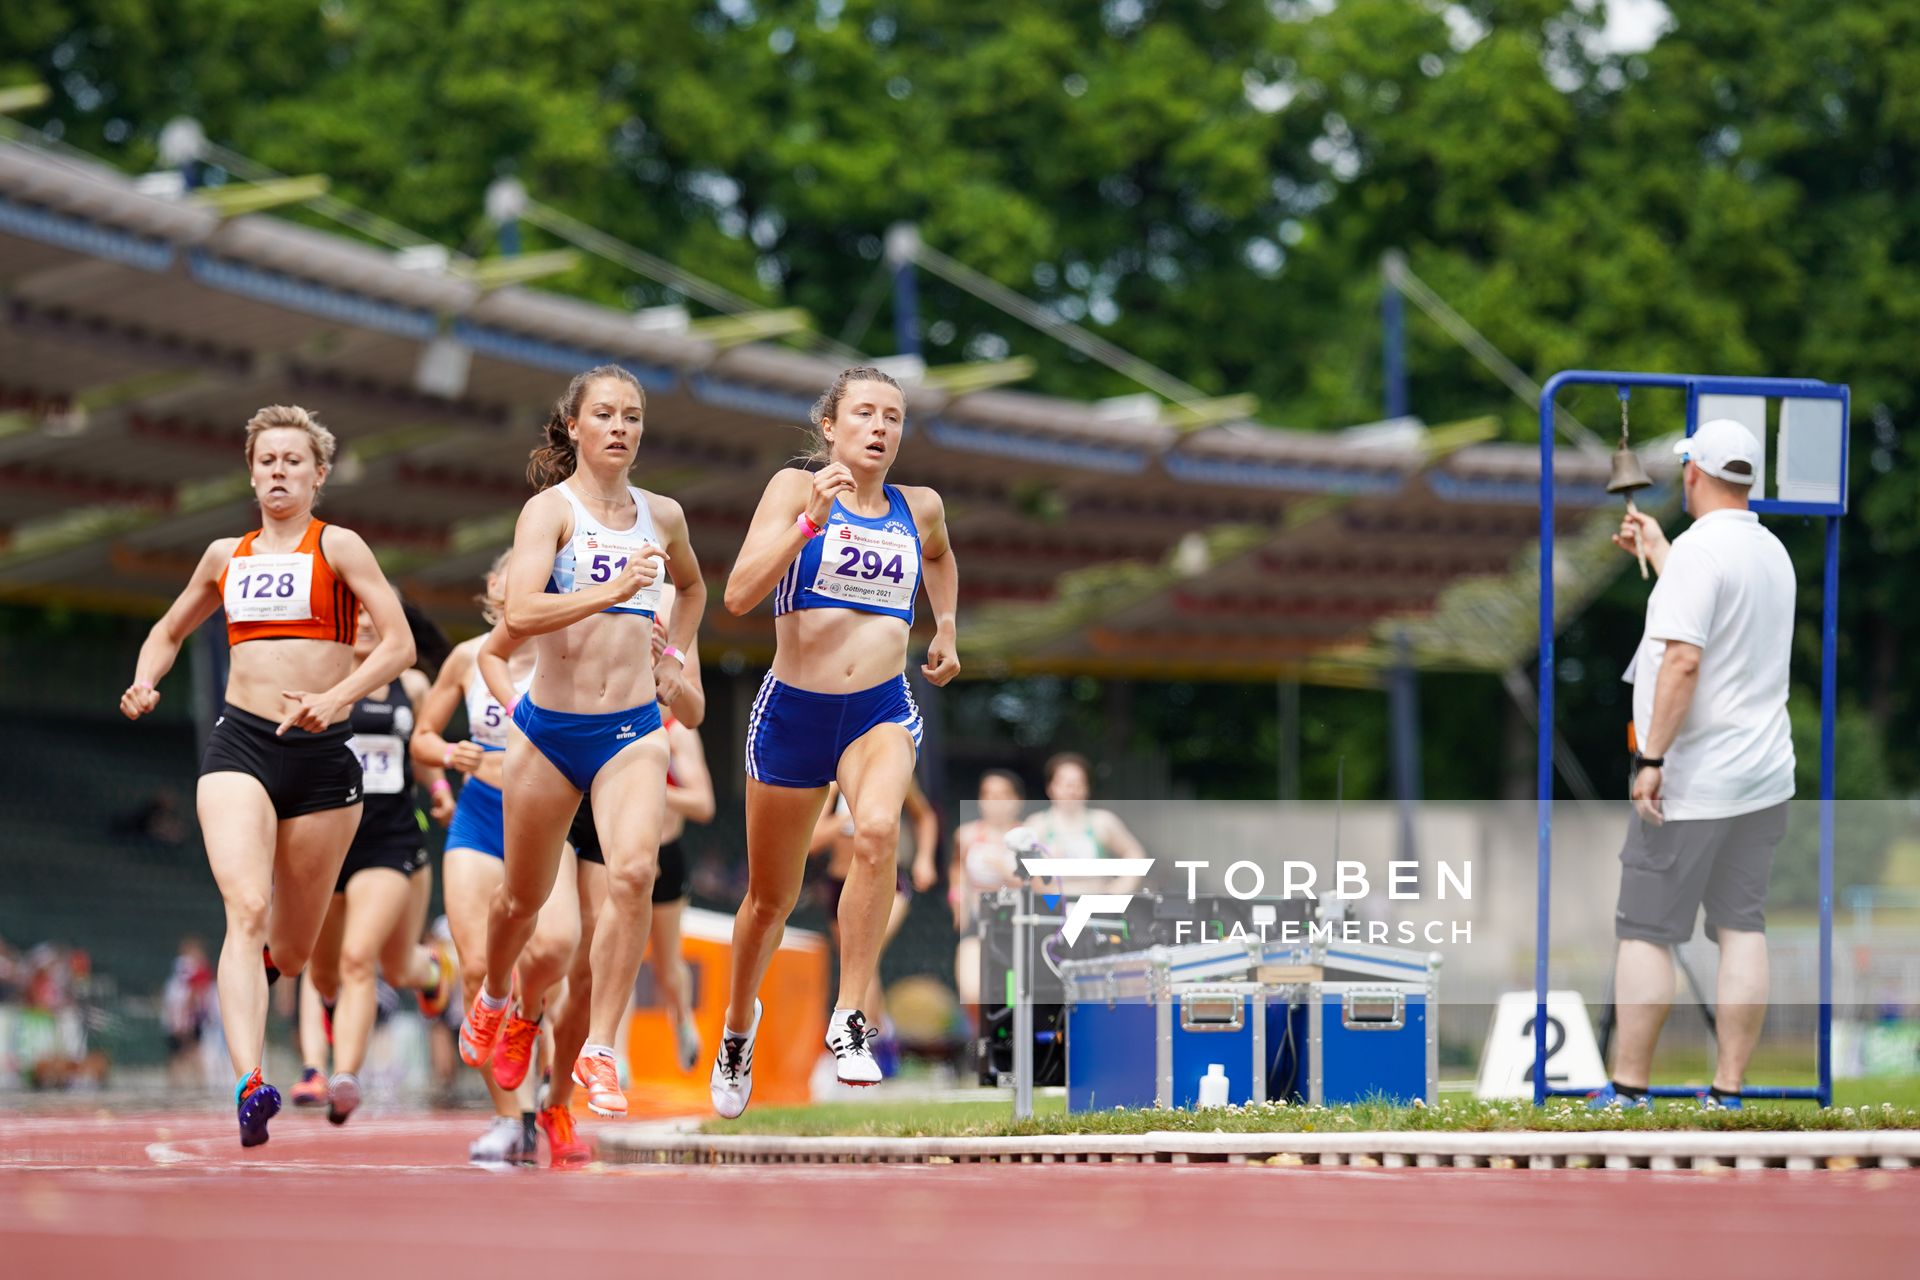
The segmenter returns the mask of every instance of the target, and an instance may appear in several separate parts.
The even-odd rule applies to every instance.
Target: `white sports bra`
[[[470,739],[488,750],[503,750],[507,742],[508,714],[494,696],[477,669],[472,674],[464,692]],[[530,670],[524,680],[515,682],[516,693],[524,695],[532,680],[533,674]]]
[[[603,584],[615,578],[633,555],[648,546],[660,546],[645,496],[639,488],[628,486],[637,510],[636,522],[627,530],[611,530],[590,513],[567,481],[556,486],[572,507],[573,535],[556,553],[546,591],[561,595]],[[611,613],[636,613],[652,617],[659,605],[665,568],[662,564],[661,576],[626,600],[603,611]]]

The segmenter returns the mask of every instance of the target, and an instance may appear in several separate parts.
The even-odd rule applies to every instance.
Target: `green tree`
[[[1906,421],[1917,407],[1912,335],[1920,313],[1920,10],[1908,0],[1782,0],[1761,6],[1672,0],[1673,29],[1645,53],[1601,46],[1602,9],[1561,0],[1342,0],[1108,0],[1013,6],[969,0],[657,0],[642,7],[550,0],[330,0],[304,7],[267,0],[18,0],[0,10],[0,75],[43,79],[56,95],[35,120],[134,169],[152,164],[158,128],[174,114],[195,114],[215,138],[287,172],[327,172],[343,197],[476,253],[492,247],[479,214],[486,183],[511,170],[541,199],[758,300],[804,306],[831,332],[862,311],[890,222],[916,220],[929,242],[1212,392],[1256,391],[1269,421],[1328,428],[1378,416],[1378,256],[1393,248],[1536,378],[1569,366],[1813,375],[1854,386],[1853,488],[1839,654],[1847,698],[1864,709],[1894,789],[1920,782],[1919,703],[1905,657],[1920,643],[1920,594],[1912,580],[1920,466]],[[1033,352],[1044,390],[1095,396],[1131,388],[965,296],[928,282],[926,349],[934,362]],[[1628,581],[1594,608],[1569,646],[1590,675],[1563,688],[1564,723],[1597,780],[1617,778],[1617,664],[1645,597]],[[1498,411],[1512,439],[1531,439],[1535,419],[1442,334],[1416,320],[1410,361],[1416,409],[1431,422]],[[557,285],[618,305],[662,301],[661,290],[592,261]],[[1484,722],[1428,716],[1429,759],[1473,758]],[[1818,578],[1818,531],[1786,528],[1812,613]],[[1675,400],[1636,397],[1637,421],[1652,432],[1675,425]],[[876,352],[891,347],[885,308],[849,339]],[[1602,428],[1613,409],[1603,390],[1568,403]],[[1795,656],[1802,685],[1816,668],[1806,639]]]

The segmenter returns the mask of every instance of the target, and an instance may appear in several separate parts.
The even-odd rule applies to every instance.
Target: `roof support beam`
[[[926,369],[918,380],[920,385],[956,398],[972,393],[1024,381],[1033,375],[1038,365],[1031,357],[1020,356],[1005,360],[959,364]]]
[[[1498,439],[1502,425],[1496,416],[1487,415],[1457,422],[1428,427],[1421,444],[1429,466],[1452,454],[1472,445]]]
[[[0,115],[7,115],[38,108],[50,101],[51,93],[47,85],[37,83],[12,86],[0,90]]]
[[[494,256],[462,267],[459,272],[488,293],[501,288],[570,272],[581,263],[581,254],[569,248],[529,254]]]
[[[1161,421],[1183,435],[1227,422],[1249,419],[1258,410],[1259,402],[1257,396],[1248,393],[1177,404],[1164,408],[1160,415]]]
[[[813,328],[808,313],[798,307],[770,310],[754,311],[708,318],[692,322],[687,329],[688,336],[722,349],[804,332]]]
[[[307,175],[299,177],[277,179],[255,183],[233,184],[196,190],[188,197],[190,201],[211,209],[224,219],[303,203],[326,195],[330,181],[325,175]]]

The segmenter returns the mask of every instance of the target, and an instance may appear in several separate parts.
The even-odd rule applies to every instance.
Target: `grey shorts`
[[[1632,816],[1621,855],[1622,873],[1615,923],[1616,936],[1665,944],[1683,943],[1692,939],[1697,910],[1704,904],[1709,939],[1717,939],[1718,929],[1764,933],[1764,909],[1774,854],[1786,832],[1790,803],[1784,802],[1763,810],[1727,818],[1671,821],[1659,826],[1649,825],[1636,813]]]

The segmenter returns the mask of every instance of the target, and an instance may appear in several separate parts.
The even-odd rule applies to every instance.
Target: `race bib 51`
[[[629,538],[601,533],[577,534],[574,539],[575,567],[573,590],[578,591],[608,583],[625,568],[631,558],[654,544],[638,538]],[[639,590],[613,608],[657,612],[661,599],[660,576],[653,583]],[[661,561],[660,574],[665,575],[665,565]]]

